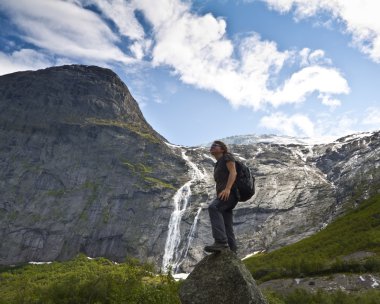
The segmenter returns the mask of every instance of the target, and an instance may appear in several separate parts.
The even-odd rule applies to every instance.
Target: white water
[[[171,268],[173,273],[175,273],[181,261],[180,260],[182,256],[178,250],[181,240],[180,226],[181,220],[188,206],[188,202],[191,195],[191,185],[197,181],[205,178],[205,174],[201,172],[197,166],[186,156],[186,151],[182,150],[182,157],[186,162],[190,169],[191,180],[185,183],[176,193],[173,198],[174,209],[171,215],[168,228],[168,234],[166,242],[162,265],[162,271],[167,272]],[[191,228],[194,228],[193,235],[194,235],[197,218],[197,215]],[[187,247],[189,247],[191,242],[189,239]],[[201,207],[196,214],[199,215]],[[191,231],[189,235],[191,238]],[[187,256],[185,255],[183,259]]]
[[[194,219],[194,221],[190,229],[190,230],[186,247],[185,252],[183,257],[185,258],[186,257],[192,241],[194,238],[195,233],[198,220],[200,213],[202,209],[202,207],[199,207],[196,215]]]

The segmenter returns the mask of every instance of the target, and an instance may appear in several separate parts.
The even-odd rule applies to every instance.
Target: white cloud
[[[59,55],[63,56],[93,60],[114,61],[126,63],[134,62],[133,60],[124,54],[115,44],[119,40],[118,36],[114,34],[98,15],[89,10],[84,9],[73,2],[42,0],[36,0],[32,1],[24,0],[2,0],[0,4],[1,9],[11,15],[13,21],[22,31],[24,35],[24,39],[38,47]]]
[[[144,39],[145,34],[143,28],[136,18],[134,14],[135,6],[130,3],[130,0],[128,5],[125,0],[81,0],[80,2],[84,5],[88,5],[92,4],[97,6],[105,16],[113,21],[117,27],[121,35],[126,36],[134,40],[140,40]]]
[[[260,121],[259,125],[267,129],[275,130],[281,134],[290,136],[305,137],[312,137],[315,135],[314,126],[311,120],[306,115],[300,114],[296,114],[289,116],[281,112],[277,112],[270,115],[263,117]]]
[[[380,63],[380,20],[379,16],[380,8],[380,1],[374,0],[298,0],[261,0],[269,4],[270,7],[282,13],[286,13],[294,9],[296,18],[305,18],[313,16],[321,12],[328,12],[333,19],[337,19],[344,23],[347,32],[351,34],[353,39],[353,43],[364,53],[368,55],[375,62]]]
[[[380,108],[373,107],[369,107],[365,112],[365,116],[362,121],[362,124],[367,125],[373,126],[376,129],[380,129]]]
[[[320,94],[318,97],[320,100],[321,98],[322,104],[329,106],[332,110],[333,109],[341,105],[341,101],[337,99],[333,98],[328,94]]]
[[[86,63],[105,65],[111,62],[132,63],[139,62],[141,66],[148,61],[155,66],[168,66],[179,76],[182,81],[200,88],[215,91],[224,97],[234,106],[245,106],[257,109],[263,108],[267,105],[279,106],[284,104],[304,102],[311,93],[317,93],[323,103],[332,106],[337,106],[338,102],[333,95],[349,93],[349,87],[343,75],[336,69],[330,66],[323,50],[304,49],[299,52],[286,50],[279,50],[275,42],[264,40],[256,33],[252,33],[238,40],[235,44],[227,37],[226,30],[227,24],[225,19],[215,17],[211,14],[199,15],[191,12],[190,2],[182,2],[178,0],[161,0],[159,6],[155,0],[66,0],[35,0],[31,2],[26,0],[2,0],[0,7],[12,16],[11,20],[25,33],[25,40],[59,57],[79,60]],[[113,21],[117,28],[118,33],[112,32],[105,21],[97,14],[83,7],[90,4],[98,6],[102,16]],[[133,57],[127,56],[117,45],[121,43],[121,36],[127,36],[131,42],[127,46]],[[142,13],[146,22],[150,23],[151,30],[147,34],[135,15],[136,11]],[[301,65],[299,70],[287,75],[283,72],[292,62]]]
[[[156,66],[165,65],[172,67],[183,81],[201,88],[216,91],[228,100],[234,106],[246,106],[258,109],[269,103],[276,106],[287,103],[296,103],[304,101],[309,94],[316,92],[326,95],[337,94],[347,94],[349,90],[347,82],[337,69],[320,65],[328,62],[322,50],[309,51],[304,68],[291,75],[280,87],[278,77],[286,62],[300,58],[294,51],[279,51],[275,42],[262,40],[258,34],[252,33],[241,40],[235,47],[226,34],[226,21],[209,14],[199,16],[192,13],[188,4],[173,0],[161,1],[158,9],[151,0],[140,0],[134,2],[135,7],[143,12],[144,16],[153,25],[155,42],[152,53],[153,62]]]
[[[341,137],[346,135],[355,133],[361,131],[360,119],[358,117],[357,113],[349,112],[345,112],[341,114],[323,113],[319,113],[316,118],[314,125],[315,125],[316,133],[319,136],[330,136]]]
[[[276,112],[261,118],[259,126],[270,130],[274,130],[279,133],[285,135],[299,137],[322,137],[337,138],[358,132],[364,128],[361,128],[359,119],[351,112],[347,112],[339,115],[330,113],[322,113],[318,114],[312,119],[307,115],[300,113],[290,115],[280,112]]]
[[[323,50],[319,49],[312,51],[308,48],[303,48],[299,53],[301,60],[300,65],[303,66],[313,65],[324,64],[332,64],[331,60],[330,59],[325,57],[325,53]]]
[[[32,70],[36,69],[43,68],[50,66],[53,64],[52,60],[46,55],[35,51],[31,49],[21,49],[23,50],[16,51],[11,54],[7,54],[0,51],[0,75],[7,74],[22,70]]]
[[[270,131],[275,131],[280,134],[298,137],[320,137],[339,138],[350,134],[372,130],[380,130],[380,107],[369,107],[360,113],[351,111],[338,114],[336,113],[318,113],[312,117],[302,113],[298,113],[291,115],[281,112],[276,112],[262,117],[259,123],[259,126]]]
[[[139,60],[142,60],[145,55],[147,54],[151,47],[152,43],[152,41],[148,39],[143,40],[135,41],[130,47],[130,49],[135,58]]]
[[[274,92],[271,98],[273,104],[277,106],[278,105],[291,102],[295,103],[303,101],[307,95],[315,91],[322,93],[318,96],[331,96],[331,94],[339,94],[343,93],[347,94],[349,92],[349,88],[347,82],[338,71],[332,68],[328,68],[319,66],[311,66],[303,68],[299,71],[292,74],[290,78],[286,80],[283,86]]]

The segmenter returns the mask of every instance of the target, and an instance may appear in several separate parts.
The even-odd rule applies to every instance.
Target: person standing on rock
[[[210,152],[217,161],[214,168],[214,177],[216,184],[217,197],[212,201],[208,208],[211,224],[213,237],[215,241],[214,244],[204,247],[205,252],[218,252],[224,249],[229,248],[236,253],[237,249],[236,241],[233,229],[233,210],[237,204],[239,199],[238,189],[234,186],[237,175],[234,156],[228,152],[227,146],[222,141],[214,141],[210,148]]]

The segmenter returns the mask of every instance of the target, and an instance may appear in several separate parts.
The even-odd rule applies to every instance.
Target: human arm
[[[228,200],[231,190],[232,187],[236,179],[237,173],[235,163],[234,161],[227,161],[226,164],[227,168],[229,172],[228,180],[226,186],[224,190],[219,193],[218,197],[222,200]]]

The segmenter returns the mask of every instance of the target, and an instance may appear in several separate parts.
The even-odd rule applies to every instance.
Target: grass
[[[269,291],[265,291],[264,294],[267,299],[269,304],[337,304],[380,304],[380,290],[371,290],[357,293],[353,294],[346,293],[342,291],[330,292],[325,292],[320,290],[315,293],[311,293],[304,291],[306,290],[298,289],[286,295],[279,295],[275,293]]]
[[[92,117],[88,117],[90,118],[85,118],[85,123],[88,124],[98,125],[105,126],[115,126],[121,128],[127,129],[131,131],[141,137],[151,142],[156,143],[161,143],[161,141],[151,133],[142,125],[137,125],[123,121],[120,120],[104,119]]]
[[[153,168],[148,166],[141,163],[134,164],[124,159],[120,162],[124,165],[132,172],[140,177],[143,181],[149,185],[149,187],[153,185],[154,186],[160,188],[166,188],[174,190],[176,190],[176,188],[171,184],[167,182],[157,178],[149,176],[146,176],[153,173]]]
[[[160,188],[166,188],[176,190],[176,188],[174,186],[159,179],[151,177],[144,177],[144,180]]]
[[[74,303],[78,304],[85,303],[139,303],[143,304],[166,303],[179,303],[178,290],[179,284],[175,282],[170,275],[155,274],[152,265],[140,263],[133,259],[128,260],[124,263],[116,264],[104,258],[99,258],[90,260],[82,254],[73,260],[65,262],[55,262],[43,265],[25,265],[13,268],[0,268],[0,304],[13,303],[17,304],[26,303],[30,304],[37,303]]]
[[[255,279],[261,282],[278,278],[328,274],[342,272],[373,272],[380,271],[380,195],[376,195],[362,202],[358,208],[350,211],[345,215],[337,219],[323,230],[312,236],[298,242],[275,251],[254,256],[244,261],[250,271]],[[375,253],[376,255],[364,261],[344,261],[342,257],[358,251],[367,251]]]

